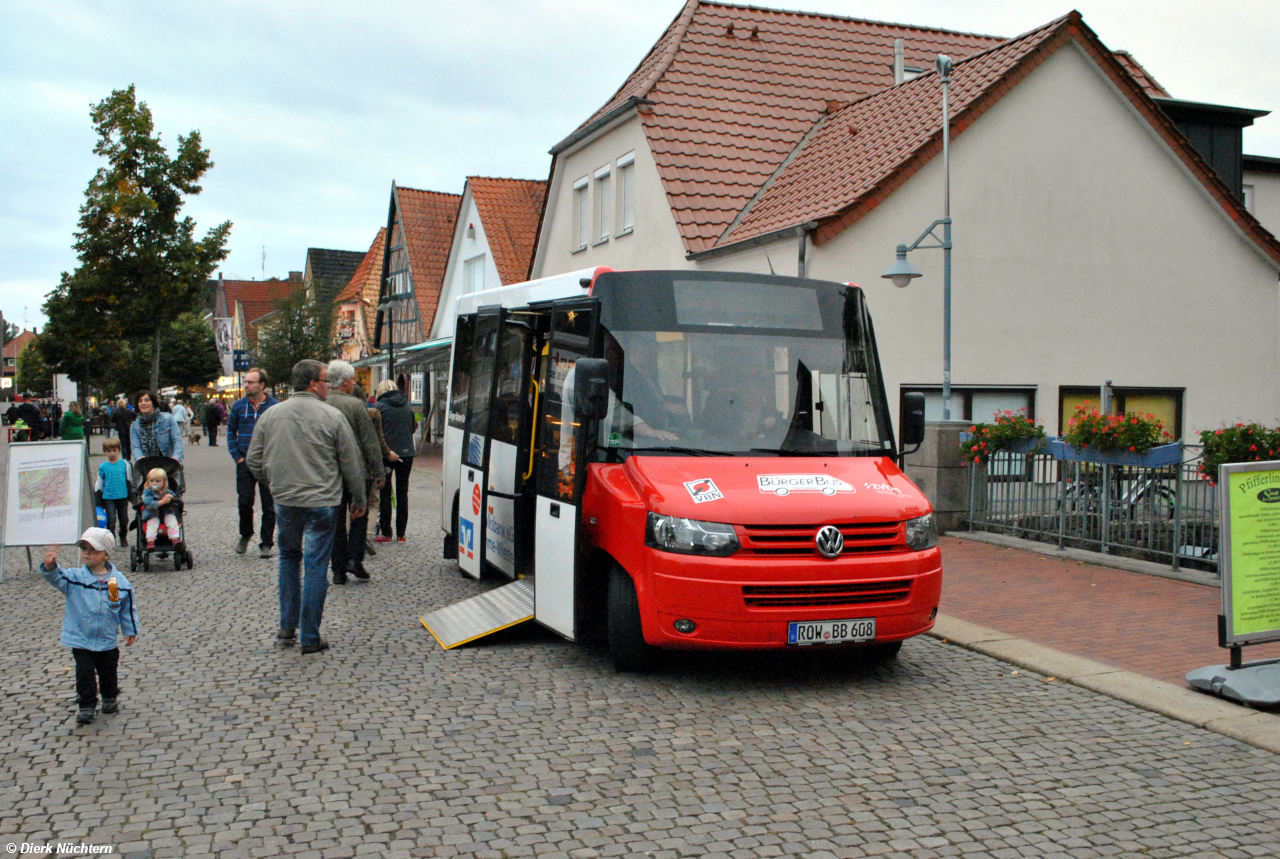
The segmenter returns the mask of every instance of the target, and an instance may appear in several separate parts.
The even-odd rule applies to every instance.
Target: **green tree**
[[[42,334],[36,336],[22,351],[18,357],[16,386],[18,391],[32,396],[43,397],[51,396],[53,392],[53,371],[45,359],[43,352],[47,337]]]
[[[170,158],[163,146],[146,102],[138,102],[133,85],[92,106],[91,117],[99,136],[93,152],[107,160],[87,186],[74,246],[80,263],[76,271],[64,278],[46,302],[45,313],[59,341],[57,368],[71,375],[94,363],[92,353],[86,362],[85,343],[109,343],[122,338],[131,341],[150,340],[150,386],[159,387],[163,336],[179,316],[196,309],[205,283],[225,255],[231,222],[221,223],[197,240],[193,218],[179,216],[186,197],[201,193],[200,178],[214,165],[198,131],[179,137],[175,156]]]
[[[164,335],[161,379],[164,385],[172,385],[185,389],[214,381],[222,372],[222,363],[217,353],[212,326],[197,311],[181,315]]]
[[[257,345],[254,351],[255,364],[262,367],[272,380],[289,380],[294,363],[306,358],[328,361],[337,354],[334,326],[334,304],[317,291],[309,296],[305,289],[296,289],[273,304],[273,312],[259,325]]]

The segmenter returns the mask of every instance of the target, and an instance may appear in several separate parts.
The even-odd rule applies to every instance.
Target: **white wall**
[[[1242,184],[1253,187],[1253,199],[1250,212],[1274,235],[1280,235],[1280,174],[1245,171]]]
[[[492,289],[502,284],[468,183],[464,192],[445,276],[441,298],[437,305],[435,316],[429,332],[428,339],[453,336],[455,329],[455,301],[465,292],[465,262],[480,254],[486,254],[484,289]],[[474,237],[467,238],[468,225],[474,225]]]
[[[954,222],[952,359],[953,385],[1036,385],[1036,414],[1056,432],[1058,386],[1097,385],[1109,377],[1117,386],[1184,387],[1184,437],[1234,419],[1280,420],[1280,296],[1275,265],[1258,253],[1082,52],[1070,45],[1053,55],[952,143],[952,205]],[[942,251],[913,251],[911,261],[925,275],[901,291],[879,276],[892,263],[896,244],[913,241],[942,211],[942,161],[937,157],[879,207],[831,241],[809,250],[810,277],[861,283],[869,298],[892,404],[901,384],[942,383]]]
[[[685,258],[685,249],[639,118],[633,115],[630,119],[578,150],[558,156],[543,225],[533,277],[537,278],[602,265],[620,269],[664,269],[693,267]],[[614,213],[612,235],[608,240],[575,253],[573,184],[581,177],[591,177],[606,164],[612,165]],[[635,152],[636,190],[634,231],[630,235],[618,236],[619,225],[617,211],[622,189],[618,183],[618,159],[631,152]],[[591,194],[596,189],[590,182]]]

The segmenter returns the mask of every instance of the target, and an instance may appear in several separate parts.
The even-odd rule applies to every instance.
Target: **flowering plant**
[[[1074,415],[1068,422],[1064,440],[1073,446],[1077,452],[1090,448],[1104,453],[1119,452],[1131,452],[1144,453],[1157,445],[1173,441],[1172,436],[1164,430],[1163,422],[1148,413],[1128,413],[1124,415],[1101,414],[1087,401],[1078,406]]]
[[[1040,443],[1045,437],[1044,429],[1026,416],[1025,409],[1021,409],[1016,413],[1009,410],[996,414],[993,423],[978,423],[969,428],[972,437],[961,443],[961,454],[964,461],[985,466],[989,460],[991,455],[1001,450],[1009,448],[1014,442],[1024,439],[1033,439]],[[1043,445],[1037,444],[1036,449],[1040,449]]]
[[[1256,423],[1238,423],[1233,426],[1200,432],[1200,439],[1204,449],[1200,472],[1212,482],[1216,482],[1219,464],[1273,460],[1280,456],[1280,429],[1267,428]]]

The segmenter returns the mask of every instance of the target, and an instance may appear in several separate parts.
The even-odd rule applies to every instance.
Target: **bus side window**
[[[471,362],[471,354],[474,329],[474,315],[458,317],[455,335],[453,364],[450,385],[450,396],[448,414],[448,426],[458,429],[465,429]]]

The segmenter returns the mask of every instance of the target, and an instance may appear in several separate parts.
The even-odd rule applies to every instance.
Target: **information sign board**
[[[1219,467],[1221,557],[1224,630],[1221,646],[1236,646],[1280,640],[1280,461],[1223,465]]]
[[[86,507],[92,509],[87,500],[91,489],[87,468],[87,448],[84,440],[16,443],[8,445],[8,458],[6,475],[4,530],[0,538],[0,546],[42,546],[48,544],[70,545],[76,543],[84,525]]]

